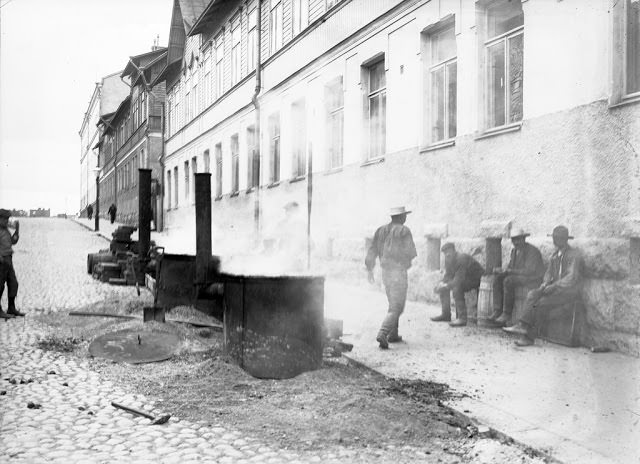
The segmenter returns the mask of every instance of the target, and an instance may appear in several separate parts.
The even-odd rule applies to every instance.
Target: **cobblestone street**
[[[0,462],[59,462],[63,463],[78,462],[185,462],[200,461],[226,463],[257,462],[271,463],[286,462],[332,462],[339,456],[321,455],[297,456],[286,450],[277,450],[218,424],[210,426],[186,422],[175,416],[165,425],[149,426],[150,421],[113,408],[109,402],[116,401],[135,407],[153,409],[153,400],[127,392],[127,386],[101,381],[97,373],[91,372],[87,363],[37,348],[38,337],[42,335],[44,329],[33,322],[32,316],[42,311],[69,311],[106,299],[119,299],[124,303],[139,298],[133,287],[108,286],[93,280],[85,271],[86,254],[106,247],[107,242],[68,219],[28,219],[23,221],[20,241],[15,247],[15,265],[20,283],[18,305],[28,316],[0,323]],[[142,298],[151,299],[149,293],[143,292]]]

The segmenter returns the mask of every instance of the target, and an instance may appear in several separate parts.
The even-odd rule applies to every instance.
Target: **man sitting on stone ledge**
[[[579,251],[568,245],[568,240],[573,238],[566,227],[562,225],[555,227],[551,235],[556,249],[552,256],[540,287],[529,292],[526,301],[523,315],[518,323],[514,327],[502,328],[507,332],[519,334],[521,336],[515,343],[519,346],[528,346],[533,344],[539,322],[549,311],[557,307],[575,302],[579,297],[581,288],[583,263]]]
[[[530,235],[522,229],[515,229],[510,235],[513,246],[509,263],[505,271],[500,268],[493,269],[496,275],[493,292],[494,312],[490,319],[493,326],[498,327],[510,325],[515,299],[516,287],[536,288],[541,284],[545,269],[541,254],[538,248],[526,242],[526,237]]]
[[[433,291],[439,294],[442,307],[442,311],[441,315],[431,318],[432,322],[451,321],[451,298],[450,293],[453,293],[456,309],[456,321],[450,322],[450,326],[455,327],[467,326],[467,317],[466,304],[464,294],[468,291],[479,288],[481,278],[484,272],[483,267],[473,258],[467,254],[456,252],[454,243],[448,242],[443,245],[441,249],[445,256],[445,274],[442,280]]]

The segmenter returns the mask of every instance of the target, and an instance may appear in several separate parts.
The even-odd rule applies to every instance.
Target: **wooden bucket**
[[[477,325],[480,327],[490,327],[490,318],[493,313],[493,288],[495,277],[494,275],[484,275],[481,279],[478,295],[477,316]]]

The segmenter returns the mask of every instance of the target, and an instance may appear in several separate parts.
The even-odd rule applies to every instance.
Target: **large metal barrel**
[[[99,263],[106,262],[115,262],[115,258],[113,254],[106,252],[108,253],[92,253],[87,255],[87,270],[88,274],[92,274],[94,270],[94,266]]]
[[[225,350],[242,368],[255,377],[276,379],[291,378],[303,372],[319,368],[322,362],[324,307],[324,277],[314,276],[283,276],[271,277],[222,274],[221,278],[224,283],[224,334]]]
[[[486,327],[490,326],[490,318],[493,313],[493,288],[495,277],[494,275],[484,275],[481,279],[478,295],[477,314],[477,325],[480,327]]]

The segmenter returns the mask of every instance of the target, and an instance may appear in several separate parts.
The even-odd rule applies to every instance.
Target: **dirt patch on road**
[[[346,449],[356,453],[341,462],[369,462],[372,456],[382,462],[479,462],[480,450],[488,447],[479,445],[489,439],[477,435],[477,428],[468,418],[446,407],[442,403],[453,394],[446,385],[426,382],[391,379],[349,362],[343,357],[325,359],[321,368],[286,380],[255,379],[223,355],[222,334],[217,330],[174,323],[162,324],[163,328],[179,335],[184,342],[176,356],[165,362],[139,365],[119,364],[104,360],[89,358],[88,349],[89,341],[101,334],[125,328],[139,327],[141,331],[146,329],[140,321],[128,321],[49,314],[37,318],[49,331],[40,348],[66,352],[71,347],[74,355],[90,359],[91,366],[107,379],[128,387],[156,401],[156,410],[202,424],[222,424],[279,447],[300,451],[335,450],[337,456]],[[514,447],[495,442],[507,458],[488,462],[543,462]],[[203,316],[184,308],[170,316],[184,319]],[[128,306],[127,314],[139,315],[143,309]],[[71,338],[81,343],[55,343],[55,339],[66,340]]]

